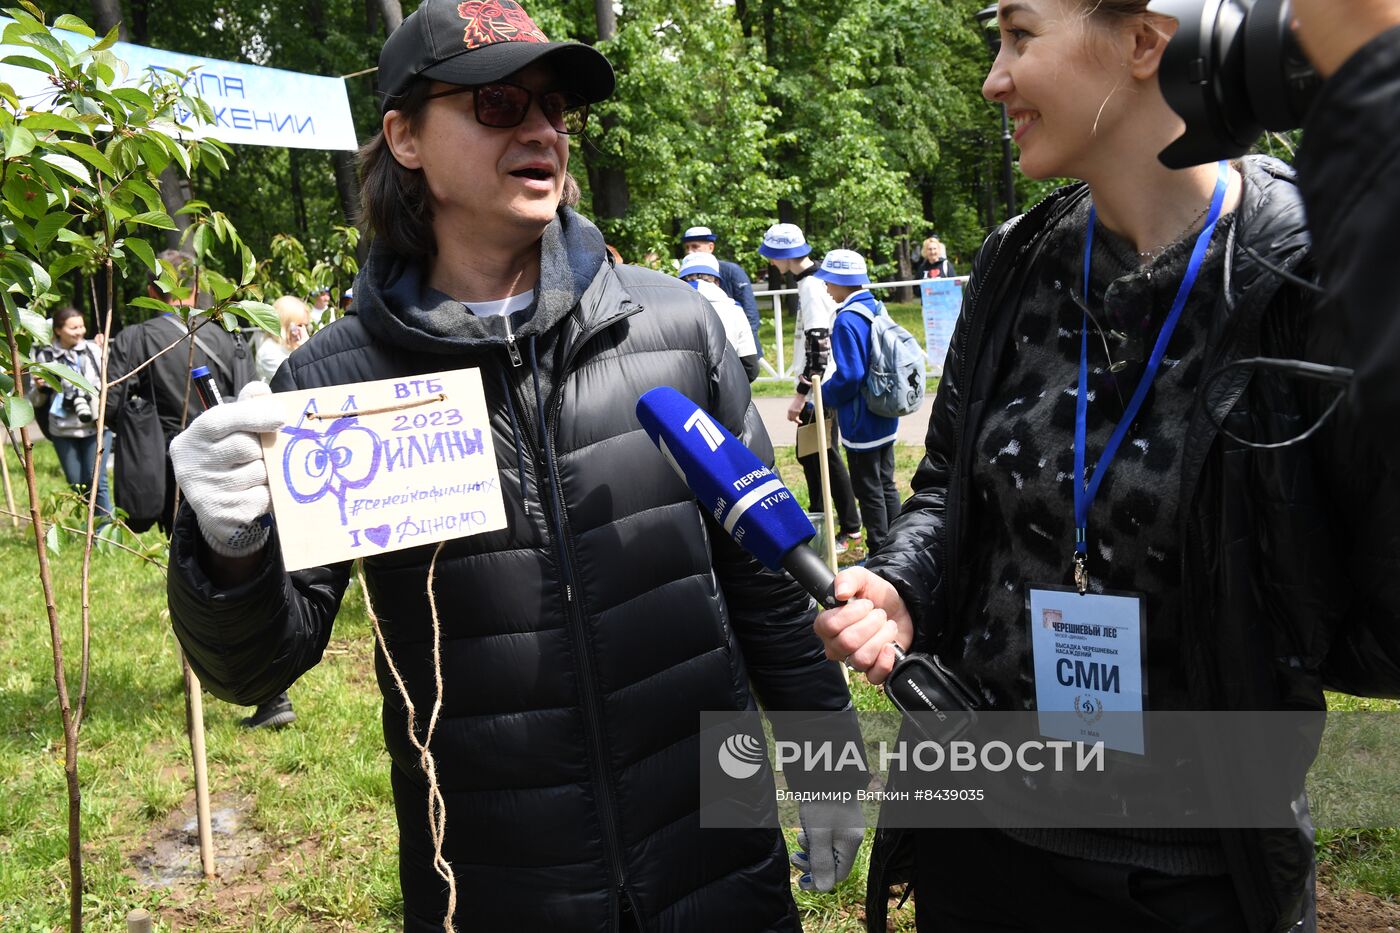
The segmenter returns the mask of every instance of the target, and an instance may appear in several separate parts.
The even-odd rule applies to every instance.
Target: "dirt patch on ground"
[[[234,794],[215,794],[210,801],[212,835],[217,875],[211,880],[204,879],[200,856],[194,797],[191,792],[180,807],[147,834],[143,846],[129,857],[138,881],[166,893],[157,915],[174,930],[202,930],[211,928],[239,929],[238,918],[264,917],[283,908],[272,894],[274,886],[318,848],[314,840],[301,839],[295,847],[286,847],[258,832],[252,824],[252,801]]]
[[[1333,893],[1327,889],[1324,882],[1320,881],[1318,887],[1318,933],[1389,933],[1400,930],[1400,905],[1368,893],[1351,891]]]
[[[137,879],[150,886],[167,887],[204,882],[193,793],[181,805],[147,834],[146,845],[131,857],[137,871]],[[231,795],[221,794],[210,799],[210,811],[215,860],[221,876],[238,876],[257,866],[258,859],[268,850],[264,840],[250,825],[251,801]]]

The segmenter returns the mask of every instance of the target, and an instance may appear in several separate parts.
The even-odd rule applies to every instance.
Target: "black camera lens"
[[[1282,131],[1301,126],[1322,81],[1303,54],[1291,29],[1291,0],[1151,0],[1148,10],[1178,20],[1179,28],[1164,52],[1158,78],[1166,101],[1186,122],[1186,132],[1158,155],[1168,168],[1181,168],[1245,155],[1265,130]]]

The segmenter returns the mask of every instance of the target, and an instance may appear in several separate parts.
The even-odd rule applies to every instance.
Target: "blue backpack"
[[[863,396],[870,411],[877,416],[895,418],[913,414],[921,407],[926,391],[926,355],[912,334],[893,320],[882,303],[877,302],[878,313],[872,314],[864,305],[854,304],[845,309],[863,316],[872,325],[868,367],[863,389]]]

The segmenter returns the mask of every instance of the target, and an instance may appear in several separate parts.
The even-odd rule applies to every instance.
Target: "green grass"
[[[179,658],[166,613],[162,571],[118,551],[94,556],[91,701],[79,744],[88,929],[121,930],[126,912],[143,906],[158,916],[156,928],[210,931],[397,930],[402,923],[396,863],[397,839],[372,666],[371,633],[356,588],[347,594],[327,656],[291,690],[300,717],[294,727],[275,733],[246,733],[236,723],[247,711],[206,696],[207,744],[214,806],[238,801],[263,848],[249,856],[251,868],[235,877],[163,887],[144,885],[133,859],[180,822],[192,799]],[[0,711],[0,930],[45,931],[66,926],[66,803],[60,718],[55,695],[49,636],[29,534],[0,522]],[[1318,852],[1333,884],[1400,897],[1400,831],[1369,830],[1321,832]],[[856,933],[862,930],[866,847],[854,874],[831,895],[798,894],[809,932]],[[54,558],[71,691],[77,688],[79,550],[68,545]],[[62,488],[52,450],[39,446],[42,489],[47,497]],[[805,484],[790,448],[780,448],[778,469],[805,503]],[[882,695],[858,677],[852,688],[860,709],[886,709]],[[919,451],[900,447],[896,474],[905,490]],[[912,930],[912,909],[898,913],[899,930]],[[1396,704],[1371,703],[1369,708],[1393,710]],[[11,475],[22,482],[11,453]],[[1335,700],[1358,709],[1363,701]]]

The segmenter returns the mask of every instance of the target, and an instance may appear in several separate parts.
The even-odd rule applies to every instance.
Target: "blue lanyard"
[[[1075,584],[1082,595],[1088,590],[1087,549],[1088,513],[1121,443],[1140,409],[1161,365],[1166,349],[1199,274],[1211,238],[1221,215],[1230,177],[1228,162],[1221,161],[1206,223],[1196,240],[1187,269],[1171,309],[1160,331],[1139,383],[1107,443],[1090,479],[1086,472],[1088,376],[1088,330],[1091,325],[1086,312],[1082,328],[1074,445],[1075,470],[1073,487],[1076,531],[1074,565]],[[1085,302],[1089,300],[1091,259],[1096,211],[1091,205],[1083,262]]]

